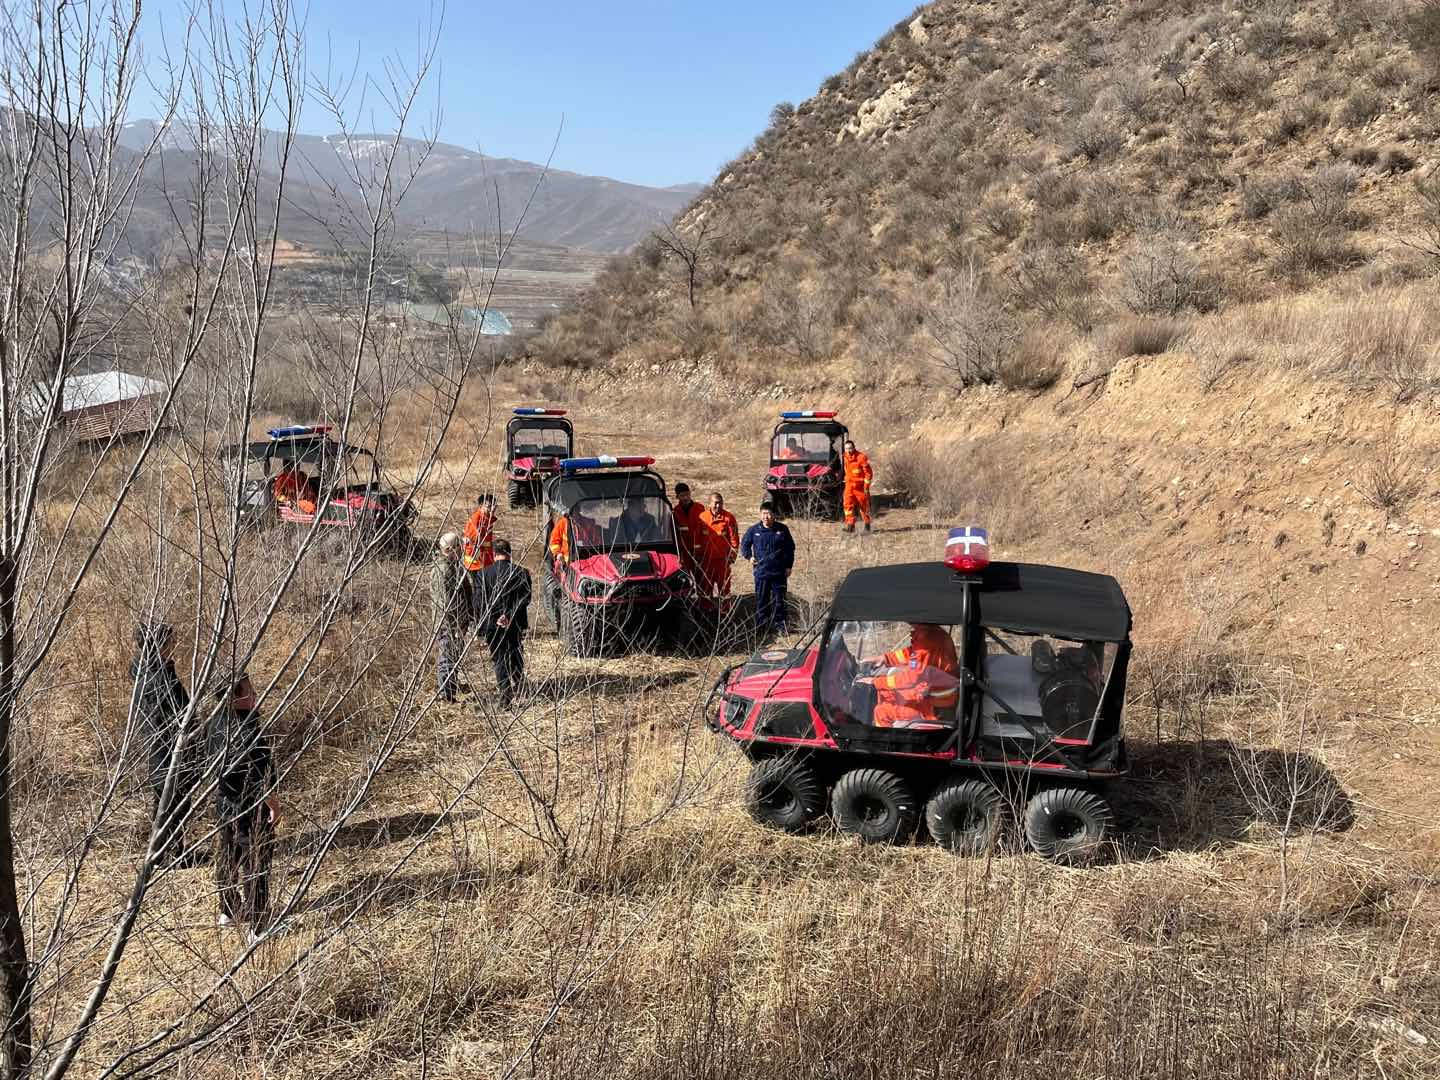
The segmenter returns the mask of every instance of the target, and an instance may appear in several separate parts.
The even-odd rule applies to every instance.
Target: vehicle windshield
[[[840,455],[840,437],[824,431],[814,430],[807,431],[793,430],[779,432],[773,437],[771,454],[773,462],[794,462],[814,464],[826,464]]]
[[[515,430],[512,437],[512,458],[535,457],[568,457],[571,453],[570,432],[560,428],[536,427],[523,427]]]
[[[662,495],[627,495],[584,499],[575,504],[567,514],[574,543],[579,549],[592,552],[643,547],[668,546],[674,542],[674,531],[670,506]]]
[[[347,487],[362,486],[373,486],[378,482],[379,474],[373,454],[365,450],[348,448],[341,457],[342,471],[337,481]]]

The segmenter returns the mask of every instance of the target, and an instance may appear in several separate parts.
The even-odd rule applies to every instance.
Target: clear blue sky
[[[707,180],[767,125],[770,108],[782,99],[798,103],[917,6],[915,0],[510,0],[506,3],[450,1],[444,15],[435,75],[441,92],[441,139],[498,156],[544,161],[563,115],[565,121],[555,167],[655,185]],[[386,54],[413,60],[422,23],[429,20],[427,0],[311,0],[305,17],[310,71],[323,71],[328,53],[337,67],[378,70]],[[321,115],[312,112],[304,124],[308,134],[329,133]],[[170,26],[177,0],[161,0],[156,17]]]

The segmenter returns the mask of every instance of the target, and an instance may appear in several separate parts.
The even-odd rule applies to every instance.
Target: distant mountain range
[[[493,237],[498,229],[508,236],[524,211],[519,237],[524,246],[559,247],[603,254],[625,251],[688,205],[703,185],[689,184],[656,188],[558,170],[523,161],[491,157],[453,145],[402,140],[403,170],[417,169],[398,216],[403,227],[430,235],[453,235],[461,246],[472,234]],[[286,240],[305,247],[335,248],[353,231],[346,208],[354,192],[353,169],[366,167],[391,140],[387,135],[296,136],[290,151],[281,231]],[[188,197],[195,141],[185,128],[165,130],[147,170],[147,186],[141,197],[141,215],[133,230],[137,249],[159,242],[169,217],[166,199]],[[126,124],[121,141],[134,152],[150,147],[158,126],[150,120]],[[280,136],[272,133],[267,140],[265,184],[278,179]]]

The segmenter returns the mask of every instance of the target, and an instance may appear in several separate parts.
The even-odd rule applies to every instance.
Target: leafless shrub
[[[1265,60],[1273,59],[1292,46],[1294,40],[1289,24],[1289,20],[1283,14],[1276,12],[1264,12],[1256,16],[1244,32],[1244,40],[1249,50],[1256,56]]]
[[[1292,176],[1261,176],[1242,178],[1241,201],[1241,214],[1244,219],[1254,221],[1266,217],[1275,209],[1303,196],[1303,191],[1297,179]]]
[[[1216,275],[1204,268],[1177,239],[1163,235],[1151,235],[1137,240],[1122,269],[1119,299],[1127,309],[1138,315],[1175,315],[1186,310],[1202,312],[1213,310],[1219,304],[1221,289]]]
[[[931,344],[931,358],[956,386],[963,387],[994,381],[1002,364],[1012,351],[1020,335],[1020,325],[973,264],[952,274],[943,284],[943,296],[924,311],[923,328]]]
[[[1124,144],[1125,134],[1114,117],[1100,113],[1089,113],[1077,120],[1071,129],[1069,143],[1069,156],[1082,158],[1088,162],[1096,162],[1111,155]]]
[[[1355,182],[1354,170],[1347,164],[1323,167],[1309,177],[1297,180],[1299,195],[1293,202],[1272,214],[1271,235],[1279,250],[1278,266],[1283,272],[1294,275],[1331,270],[1363,261],[1364,255],[1350,240],[1347,234],[1352,224],[1349,203]]]
[[[1011,301],[1016,310],[1044,317],[1053,322],[1064,322],[1083,333],[1094,327],[1098,306],[1094,286],[1088,267],[1081,256],[1075,251],[1056,247],[1044,247],[1023,252],[1008,278]]]
[[[1204,74],[1212,93],[1216,99],[1230,105],[1240,105],[1248,103],[1263,103],[1267,91],[1275,76],[1268,67],[1253,57],[1244,54],[1234,55],[1217,50],[1204,65]]]
[[[1440,0],[1423,0],[1410,11],[1403,24],[1404,36],[1417,60],[1433,74],[1440,73]]]
[[[978,219],[986,230],[999,239],[1010,241],[1016,238],[1023,228],[1024,220],[1022,211],[1012,198],[1004,195],[990,195],[982,201],[977,214]]]
[[[1355,486],[1367,503],[1384,513],[1387,519],[1402,515],[1407,507],[1422,491],[1423,477],[1412,450],[1398,439],[1389,439],[1376,447],[1372,458],[1365,466]]]
[[[1334,119],[1337,124],[1347,127],[1361,127],[1377,117],[1385,109],[1385,102],[1381,94],[1370,86],[1357,86],[1335,108]]]
[[[1275,146],[1287,144],[1325,121],[1326,112],[1320,101],[1314,97],[1306,96],[1297,101],[1285,102],[1266,129],[1265,140]]]

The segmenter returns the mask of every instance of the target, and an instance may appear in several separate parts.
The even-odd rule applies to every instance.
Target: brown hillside
[[[694,305],[688,298],[685,261],[658,243],[615,265],[584,305],[552,322],[537,348],[547,358],[584,366],[632,354],[654,359],[707,357],[733,380],[762,383],[774,370],[823,364],[832,381],[879,387],[906,380],[940,387],[999,378],[1022,388],[1055,379],[1070,345],[1138,317],[1178,318],[1310,289],[1323,280],[1353,290],[1429,275],[1432,249],[1417,181],[1429,174],[1440,116],[1433,84],[1433,43],[1410,6],[1376,2],[997,4],[944,0],[921,8],[798,107],[777,104],[771,125],[682,215],[677,236],[698,258]],[[1433,380],[1433,359],[1409,375]],[[1051,357],[1038,366],[1026,338]]]

